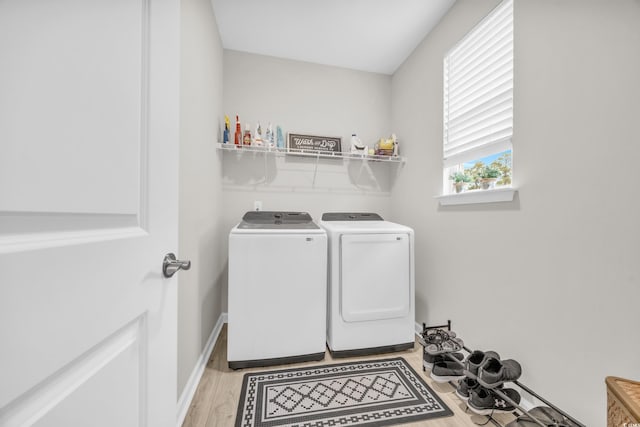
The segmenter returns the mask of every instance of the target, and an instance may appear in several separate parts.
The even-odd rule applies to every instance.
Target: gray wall
[[[222,311],[222,300],[221,285],[227,255],[222,243],[226,237],[220,224],[222,207],[221,178],[221,166],[215,144],[221,134],[218,119],[222,113],[222,68],[223,52],[214,14],[209,0],[182,0],[181,5],[181,111],[180,142],[179,258],[192,260],[192,269],[179,273],[178,338],[178,397],[184,388]]]
[[[372,145],[377,139],[391,134],[391,76],[369,73],[233,51],[224,50],[224,112],[230,116],[235,129],[235,115],[239,113],[243,128],[246,121],[254,132],[258,120],[264,127],[270,121],[281,126],[285,132],[342,137],[343,150],[349,150],[350,133],[357,133],[365,144]],[[262,201],[263,210],[281,210],[308,211],[316,220],[326,211],[354,210],[379,212],[383,216],[388,214],[393,183],[401,165],[329,159],[320,160],[290,156],[286,157],[252,153],[224,152],[222,162],[224,207],[222,222],[227,233],[241,218],[246,211],[253,209],[254,201]]]
[[[444,53],[499,2],[495,0],[459,0],[392,78],[392,125],[398,132],[410,161],[399,176],[392,197],[392,218],[416,228],[417,321],[434,324],[452,318],[454,327],[472,348],[497,350],[505,358],[514,358],[523,364],[523,381],[588,425],[605,425],[606,404],[604,379],[607,374],[640,379],[638,327],[640,315],[637,305],[640,298],[640,203],[637,196],[637,162],[640,157],[638,118],[640,114],[640,4],[639,0],[591,1],[517,0],[515,4],[515,76],[514,185],[520,189],[514,203],[443,208],[432,198],[442,190],[442,60]]]

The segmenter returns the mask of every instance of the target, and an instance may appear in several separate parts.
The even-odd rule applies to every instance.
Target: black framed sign
[[[324,152],[341,152],[341,137],[331,137],[307,135],[288,133],[288,149],[291,151],[301,151]]]

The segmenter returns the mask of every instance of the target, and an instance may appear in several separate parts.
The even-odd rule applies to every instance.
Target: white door
[[[177,194],[179,67],[179,0],[0,0],[0,426],[175,426],[176,399],[176,278],[163,279],[161,267],[164,254],[177,250]]]

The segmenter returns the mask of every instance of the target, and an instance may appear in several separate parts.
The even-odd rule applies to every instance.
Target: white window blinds
[[[505,0],[464,37],[444,58],[444,146],[443,155],[445,167],[469,161],[510,149],[513,124],[513,0]]]

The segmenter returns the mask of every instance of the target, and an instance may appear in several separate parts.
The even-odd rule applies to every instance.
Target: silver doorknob
[[[189,270],[191,266],[191,262],[188,260],[184,261],[176,259],[175,255],[173,253],[169,253],[165,255],[163,262],[163,275],[168,278],[173,276],[178,270]]]

